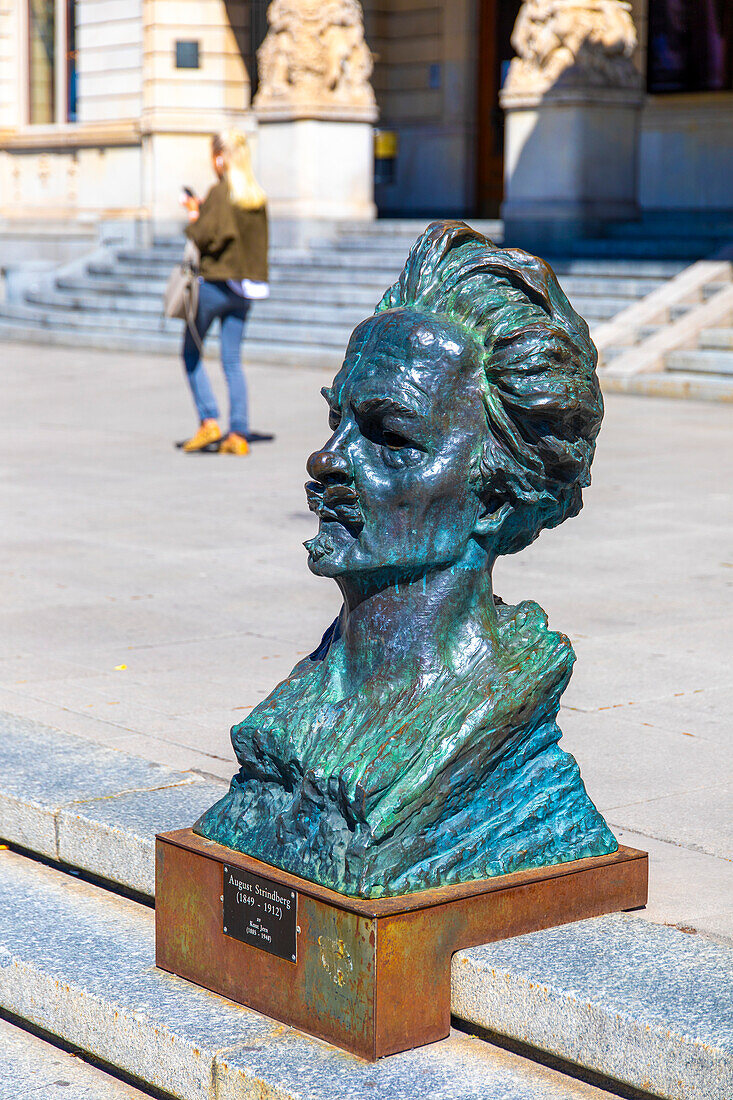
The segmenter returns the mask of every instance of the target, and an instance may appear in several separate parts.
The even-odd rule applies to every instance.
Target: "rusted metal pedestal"
[[[386,899],[368,901],[344,896],[204,839],[185,829],[156,837],[156,963],[162,968],[370,1060],[447,1037],[450,1024],[450,961],[456,950],[606,913],[644,906],[647,898],[647,854],[624,846],[610,855]],[[268,925],[269,918],[288,926],[291,941]],[[249,935],[265,944],[264,949],[240,938]]]

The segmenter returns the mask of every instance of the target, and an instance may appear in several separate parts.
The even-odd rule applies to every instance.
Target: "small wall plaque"
[[[200,69],[199,40],[177,40],[175,46],[176,68],[181,69]]]
[[[227,935],[284,959],[295,962],[297,958],[297,892],[243,869],[224,865],[223,870],[223,931]]]

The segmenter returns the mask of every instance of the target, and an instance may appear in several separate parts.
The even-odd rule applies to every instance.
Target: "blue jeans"
[[[229,392],[230,412],[230,431],[245,436],[249,429],[247,387],[240,359],[240,348],[250,302],[235,292],[224,282],[212,282],[202,281],[199,286],[199,297],[196,325],[201,344],[215,318],[220,318],[221,361]],[[183,358],[192,394],[200,420],[219,418],[219,410],[199,350],[187,324],[183,346]]]

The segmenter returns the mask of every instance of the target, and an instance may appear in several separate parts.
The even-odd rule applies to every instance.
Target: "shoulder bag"
[[[199,271],[200,255],[197,246],[191,241],[187,241],[181,263],[176,265],[170,275],[163,296],[164,313],[166,317],[184,319],[200,352],[203,352],[202,343],[196,327],[199,291]]]

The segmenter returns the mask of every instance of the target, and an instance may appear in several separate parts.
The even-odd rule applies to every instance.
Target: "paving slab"
[[[4,1019],[0,1019],[0,1100],[145,1100],[149,1095],[89,1064],[79,1057],[60,1049],[30,1033],[12,1025]]]
[[[649,898],[646,908],[636,914],[639,919],[694,930],[707,937],[733,948],[733,942],[729,934],[731,922],[731,899],[733,895],[733,862],[705,854],[680,845],[651,838],[647,835],[614,826],[614,831],[620,844],[647,850],[649,857]],[[670,914],[674,914],[674,920],[670,921]]]
[[[729,1100],[733,1093],[733,949],[672,928],[647,923],[623,913],[548,930],[456,953],[452,970],[452,1012],[460,1018],[670,1100]]]
[[[733,861],[733,785],[730,780],[731,770],[725,772],[720,785],[707,785],[702,789],[686,791],[673,796],[661,797],[643,802],[617,806],[607,814],[609,821],[641,834],[677,844],[719,858],[729,864]]]
[[[448,1100],[604,1100],[606,1092],[458,1033],[438,1044],[369,1064],[155,968],[153,913],[148,909],[7,851],[0,853],[0,1006],[150,1084],[184,1100],[343,1100],[413,1100],[417,1096]]]
[[[58,839],[59,859],[73,867],[89,871],[99,877],[125,886],[152,898],[155,892],[155,837],[157,833],[191,826],[202,813],[222,797],[227,789],[227,784],[200,781],[153,791],[137,792],[76,804],[60,811],[58,818]]]
[[[175,771],[132,754],[96,745],[82,738],[0,712],[0,838],[152,897],[154,893],[154,839],[157,832],[189,826],[226,791],[226,783]]]
[[[199,777],[177,772],[158,764],[68,735],[59,730],[7,714],[0,714],[0,837],[54,859],[61,858],[58,844],[57,819],[62,808],[78,803],[131,791],[156,790],[161,788],[196,783]]]
[[[48,701],[21,695],[0,687],[0,709],[16,716],[56,727],[62,721],[64,731],[96,744],[100,744],[133,754],[166,767],[215,775],[223,780],[231,778],[233,767],[232,761],[215,757],[206,751],[197,751],[161,737],[158,731],[143,733],[104,718],[91,716],[91,710],[81,713],[62,708]],[[208,728],[213,728],[214,722],[199,724],[200,743],[204,742]]]
[[[563,747],[584,763],[582,779],[601,812],[617,821],[618,807],[653,804],[660,799],[674,799],[700,788],[720,790],[733,773],[733,738],[719,744],[711,739],[692,736],[682,731],[669,730],[640,719],[635,707],[618,707],[612,714],[575,711],[569,708],[562,708],[560,722],[563,733]],[[683,828],[695,829],[695,821],[688,814],[680,819]],[[609,768],[609,752],[613,758],[613,767]],[[607,748],[607,737],[612,738],[611,748]]]

